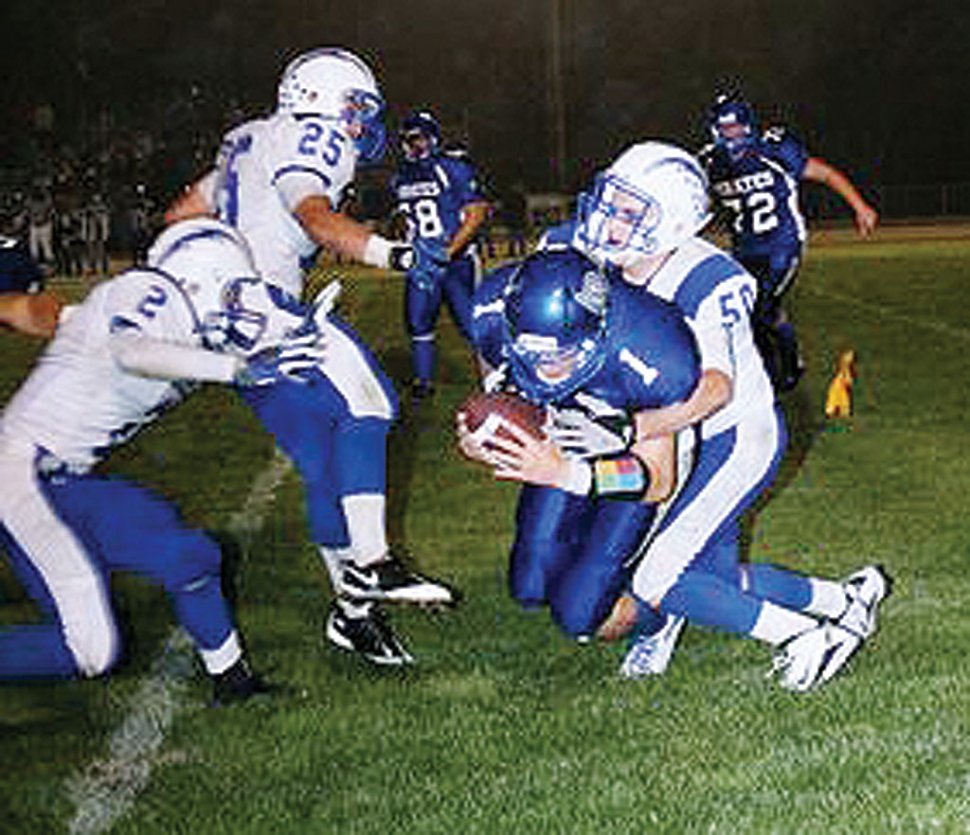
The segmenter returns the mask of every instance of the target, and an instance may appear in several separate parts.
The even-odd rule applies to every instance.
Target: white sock
[[[385,559],[388,551],[385,526],[385,512],[386,500],[383,494],[358,494],[343,497],[342,504],[351,541],[352,557],[354,564],[363,568]]]
[[[217,675],[223,673],[239,661],[242,656],[242,651],[237,630],[232,630],[222,646],[209,650],[199,647],[198,651],[206,671],[211,675]]]
[[[818,626],[818,621],[807,615],[787,609],[765,600],[757,619],[749,634],[752,638],[777,646],[795,636]]]
[[[837,618],[843,614],[848,604],[847,596],[841,584],[835,581],[811,577],[809,580],[811,588],[812,598],[805,611],[832,619]]]
[[[348,547],[338,547],[319,545],[318,550],[320,555],[329,575],[332,587],[335,591],[339,588],[344,564],[351,561],[352,557],[351,549]]]

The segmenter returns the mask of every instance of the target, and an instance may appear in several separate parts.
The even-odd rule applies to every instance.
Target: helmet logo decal
[[[584,308],[595,315],[600,316],[604,314],[607,306],[608,286],[605,276],[601,272],[594,270],[589,270],[584,273],[582,287],[575,295],[575,300]]]
[[[517,336],[515,341],[516,349],[525,352],[537,354],[553,353],[559,351],[559,341],[555,336],[529,333],[522,333]]]

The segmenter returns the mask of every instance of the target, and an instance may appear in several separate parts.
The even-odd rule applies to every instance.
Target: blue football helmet
[[[431,111],[422,109],[413,111],[407,116],[402,124],[400,135],[401,146],[405,157],[411,161],[427,158],[437,153],[441,143],[441,128],[437,119]]]
[[[505,293],[504,313],[509,337],[509,370],[512,381],[526,397],[541,402],[550,402],[572,393],[592,377],[604,364],[609,287],[609,281],[604,271],[575,250],[550,250],[536,253],[522,262],[510,277]]]
[[[722,94],[717,96],[708,113],[708,127],[716,145],[725,149],[733,161],[745,155],[755,142],[757,134],[757,124],[753,109],[747,102],[735,95]]]
[[[383,121],[384,103],[380,90],[370,69],[364,61],[350,51],[339,48],[318,48],[298,56],[288,64],[281,77],[277,94],[277,112],[299,115],[314,115],[334,122],[353,143],[362,161],[373,162],[382,159],[386,144],[386,129]]]

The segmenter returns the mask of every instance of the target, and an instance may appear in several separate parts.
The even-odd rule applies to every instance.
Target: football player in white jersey
[[[697,426],[695,457],[690,473],[646,545],[632,580],[632,596],[624,597],[614,610],[618,626],[633,609],[640,623],[620,673],[632,678],[664,672],[685,619],[752,637],[783,648],[774,662],[784,687],[804,691],[833,677],[874,629],[877,606],[888,591],[887,579],[879,567],[867,566],[842,583],[806,577],[776,566],[740,563],[739,545],[741,516],[773,481],[787,442],[784,421],[753,340],[750,316],[756,297],[756,281],[734,259],[698,235],[709,220],[707,179],[697,160],[677,146],[646,141],[629,147],[598,177],[592,193],[582,199],[578,220],[554,233],[597,261],[620,266],[625,280],[676,304],[686,316],[700,347],[702,377],[690,399],[655,412],[640,426],[644,433],[662,435]]]
[[[224,299],[239,299],[234,286],[260,287],[247,247],[238,232],[214,220],[193,220],[168,229],[155,245],[164,250],[179,247],[162,269],[135,268],[99,285],[59,324],[56,336],[0,417],[0,533],[14,568],[46,617],[43,623],[0,627],[0,680],[97,676],[111,669],[118,659],[120,637],[109,595],[109,577],[114,571],[134,572],[164,587],[214,683],[216,704],[246,698],[265,688],[251,671],[221,589],[219,546],[208,536],[183,524],[172,506],[132,480],[99,475],[91,469],[116,447],[182,399],[195,380],[257,385],[285,374],[304,375],[318,364],[322,355],[318,335],[305,329],[305,318],[281,310],[276,321],[251,316],[238,303],[224,304]],[[250,352],[226,349],[246,343]]]
[[[431,250],[416,239],[413,245],[389,241],[337,210],[359,160],[379,159],[384,149],[383,98],[369,67],[357,56],[343,49],[319,48],[299,56],[287,66],[280,81],[276,111],[268,117],[243,123],[225,135],[214,169],[190,187],[166,214],[169,221],[193,215],[216,215],[243,233],[252,250],[260,276],[298,299],[303,290],[304,270],[320,246],[372,266],[408,271],[431,268]],[[310,528],[338,596],[327,623],[327,638],[338,647],[360,653],[378,664],[401,664],[413,660],[390,631],[377,604],[383,601],[428,604],[453,604],[454,592],[443,584],[411,572],[389,552],[385,526],[386,437],[397,410],[396,398],[370,356],[347,376],[334,382],[328,404],[320,403],[321,391],[283,382],[244,395],[259,418],[296,465],[305,481]],[[380,408],[357,410],[342,389],[349,384],[382,392]],[[315,419],[323,408],[330,412],[327,420]],[[377,374],[383,380],[376,388],[371,384]]]

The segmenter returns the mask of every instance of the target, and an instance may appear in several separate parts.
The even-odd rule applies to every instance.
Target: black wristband
[[[391,247],[388,257],[388,265],[391,270],[402,272],[408,272],[415,266],[416,258],[414,249],[409,245],[395,245]]]

